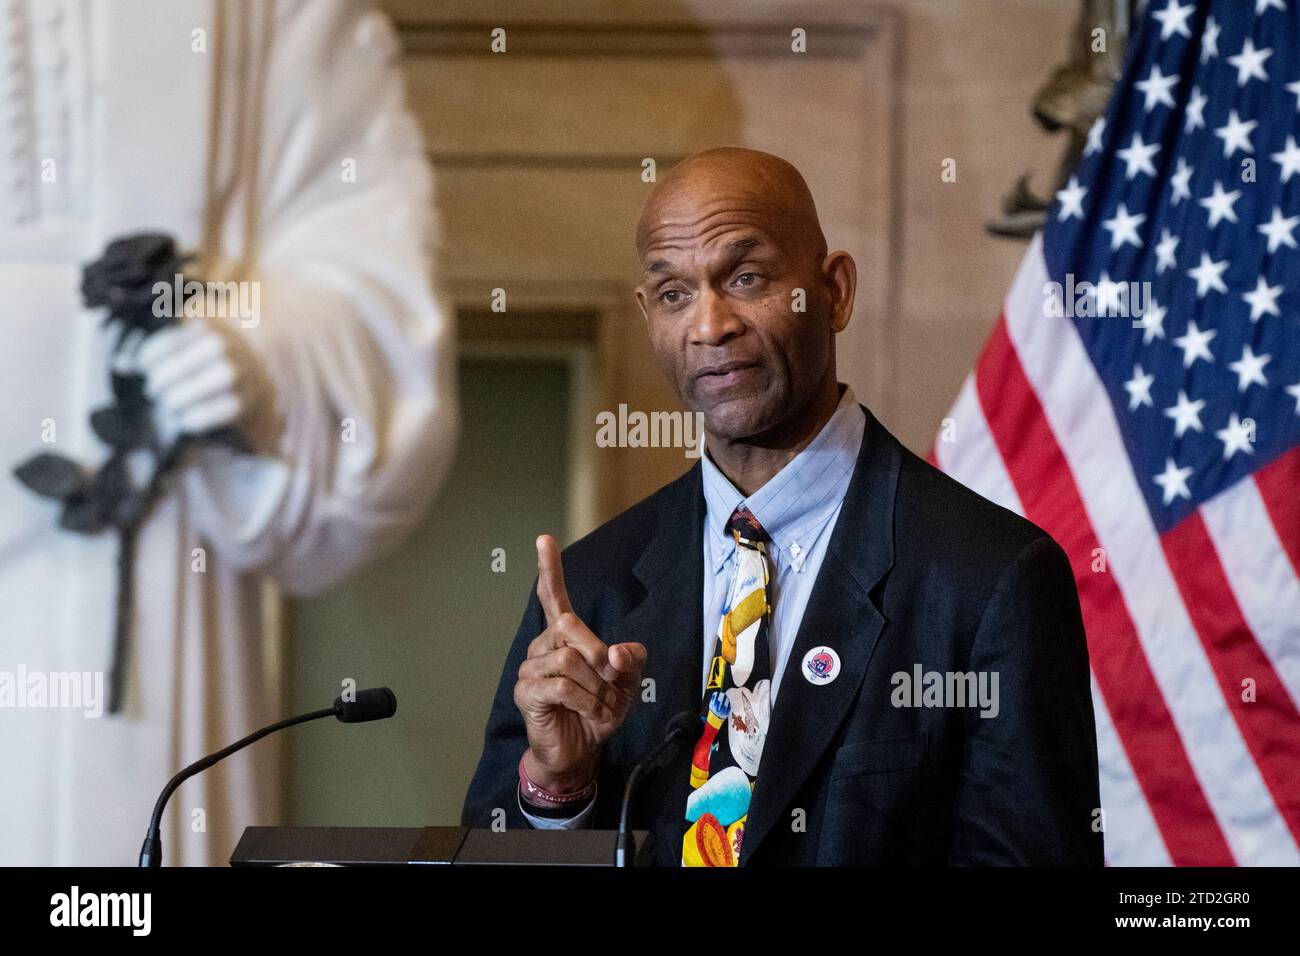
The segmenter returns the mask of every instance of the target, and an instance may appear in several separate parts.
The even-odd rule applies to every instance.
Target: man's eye
[[[660,293],[659,298],[661,302],[671,305],[677,303],[682,293],[678,290],[670,290]]]
[[[758,274],[751,272],[746,272],[738,275],[735,280],[735,283],[743,287],[748,287],[753,285],[757,282],[759,278]]]

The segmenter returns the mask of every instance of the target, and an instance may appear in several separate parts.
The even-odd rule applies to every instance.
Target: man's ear
[[[831,330],[836,333],[843,331],[851,319],[856,291],[857,277],[856,263],[848,252],[837,250],[828,254],[823,261],[822,267],[831,301]]]
[[[635,290],[635,297],[639,308],[644,320],[648,326],[649,321],[648,314],[646,309],[644,293],[639,289]]]

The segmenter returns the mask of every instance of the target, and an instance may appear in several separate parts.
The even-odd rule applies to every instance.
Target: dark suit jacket
[[[796,639],[773,712],[743,842],[741,865],[1103,864],[1102,836],[1093,823],[1099,805],[1097,757],[1087,651],[1072,570],[1061,548],[1037,526],[973,493],[906,450],[869,412],[861,453]],[[645,677],[653,679],[654,702],[639,701],[603,750],[593,826],[616,829],[624,779],[633,765],[663,737],[668,720],[683,709],[698,709],[702,694],[702,538],[705,507],[699,466],[565,550],[563,563],[574,612],[607,643],[640,641],[649,649]],[[463,813],[465,825],[488,826],[497,807],[506,812],[508,827],[528,827],[516,804],[517,764],[526,746],[525,726],[512,700],[517,672],[529,644],[546,625],[534,590],[506,662]],[[644,785],[631,824],[654,832],[656,864],[679,865],[690,756],[688,747]],[[913,674],[918,663],[925,671],[998,673],[999,713],[984,719],[976,707],[895,707],[895,673]],[[808,650],[822,644],[836,649],[843,668],[837,680],[817,687],[795,672]]]

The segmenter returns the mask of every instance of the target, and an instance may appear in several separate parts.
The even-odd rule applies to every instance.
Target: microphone
[[[397,705],[395,695],[389,687],[359,690],[351,702],[338,697],[331,707],[284,719],[258,730],[223,749],[185,767],[168,782],[156,802],[137,865],[142,868],[161,866],[162,848],[160,833],[161,820],[167,801],[180,784],[228,756],[277,731],[294,725],[332,716],[344,723],[358,723],[389,718],[395,714]]]
[[[357,723],[390,718],[396,713],[397,704],[394,692],[389,687],[367,689],[357,692],[355,701],[344,701],[342,697],[335,700],[333,711],[339,721],[345,723]]]
[[[689,742],[699,729],[700,719],[697,711],[685,710],[675,715],[668,723],[664,738],[653,750],[634,767],[627,781],[622,802],[617,840],[615,866],[620,867],[631,867],[635,865],[635,838],[629,826],[630,808],[634,795],[644,776],[661,768],[678,747]]]

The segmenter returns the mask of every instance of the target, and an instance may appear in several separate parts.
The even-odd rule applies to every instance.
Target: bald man
[[[631,826],[652,831],[650,854],[658,865],[1101,865],[1103,859],[1096,748],[1086,646],[1071,565],[1043,530],[965,489],[905,449],[836,378],[835,337],[852,318],[857,266],[846,251],[828,251],[809,188],[793,165],[770,154],[728,147],[694,155],[675,167],[648,195],[635,235],[642,276],[636,294],[657,360],[685,405],[704,416],[705,454],[686,474],[560,553],[551,536],[538,538],[538,581],[507,659],[464,812],[466,826],[616,829],[627,775],[666,735],[678,739],[631,806]]]

